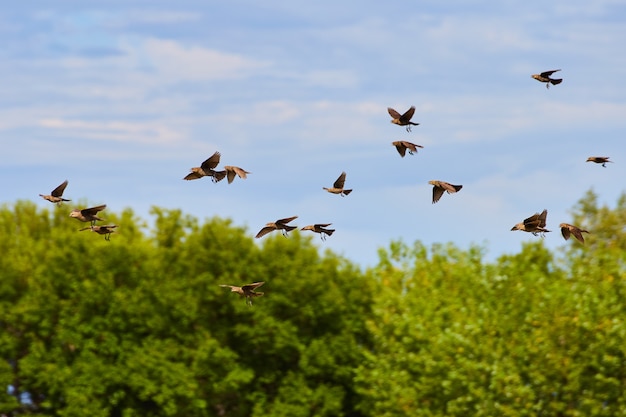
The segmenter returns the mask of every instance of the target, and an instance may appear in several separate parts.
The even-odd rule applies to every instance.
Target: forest
[[[68,220],[68,207],[21,201],[0,206],[0,383],[0,416],[126,417],[151,416],[429,416],[625,416],[626,404],[626,194],[612,207],[600,205],[594,191],[588,191],[572,209],[572,223],[590,230],[584,245],[570,238],[556,254],[546,249],[541,238],[525,240],[518,253],[504,254],[487,263],[483,246],[463,248],[444,242],[427,247],[420,242],[395,241],[380,249],[376,266],[365,269],[319,246],[317,237],[294,231],[286,238],[277,233],[258,242],[246,230],[221,217],[199,220],[180,211],[152,207],[152,228],[129,209],[106,216],[120,227],[108,242],[96,233],[78,232],[78,222]],[[253,305],[219,284],[237,285],[265,280],[262,297],[254,298]]]

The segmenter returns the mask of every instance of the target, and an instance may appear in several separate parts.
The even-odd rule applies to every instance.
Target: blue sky
[[[332,223],[337,233],[319,244],[363,266],[376,264],[378,247],[387,247],[391,240],[453,243],[464,249],[474,242],[485,247],[490,258],[519,251],[522,242],[539,238],[509,228],[531,214],[548,208],[549,248],[563,246],[557,224],[571,220],[571,208],[592,187],[602,203],[614,207],[626,177],[626,3],[619,1],[536,1],[398,2],[305,2],[107,1],[105,7],[92,2],[61,0],[52,5],[43,1],[7,5],[0,13],[1,138],[3,159],[0,169],[4,203],[25,199],[50,204],[38,198],[68,178],[67,198],[92,205],[105,203],[116,213],[127,207],[148,221],[150,206],[177,208],[202,220],[215,216],[230,218],[253,236],[266,222],[298,214],[295,224]],[[247,180],[214,184],[207,179],[187,182],[181,178],[215,151],[222,152],[221,165],[237,165],[251,172]],[[462,191],[431,205],[431,178],[464,185]],[[403,111],[416,106],[412,133],[390,123],[387,106]],[[564,83],[548,89],[529,75],[558,67]],[[400,158],[390,142],[406,139],[424,146],[417,155]],[[346,198],[324,192],[344,170],[347,174],[346,187],[355,190]],[[605,168],[584,161],[591,155],[609,156],[616,162]]]

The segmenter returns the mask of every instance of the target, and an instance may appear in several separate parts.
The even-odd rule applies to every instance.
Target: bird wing
[[[201,164],[201,168],[204,170],[208,170],[213,169],[219,164],[221,154],[219,152],[215,152],[212,156],[207,159]]]
[[[417,152],[417,147],[423,148],[422,147],[424,146],[417,145],[413,143],[405,141],[403,141],[402,144],[412,152]]]
[[[553,70],[547,71],[540,73],[540,76],[543,77],[548,77],[554,73],[560,71],[560,69],[556,69],[558,70]]]
[[[407,147],[405,146],[403,141],[395,141],[397,142],[392,142],[392,143],[396,148],[399,154],[403,157],[405,156]]]
[[[415,107],[413,106],[412,106],[400,117],[400,121],[403,122],[409,122],[413,116],[415,111]]]
[[[52,196],[55,197],[61,197],[64,191],[68,184],[68,180],[65,180],[64,182],[54,189],[51,193]]]
[[[543,228],[546,227],[547,211],[545,208],[539,216],[539,227]]]
[[[573,227],[571,230],[572,233],[576,239],[582,243],[584,243],[584,238],[582,232],[584,232],[580,229],[576,227]]]
[[[255,282],[255,283],[243,285],[241,288],[245,291],[248,290],[253,290],[263,285],[266,282]]]
[[[433,188],[433,204],[439,201],[442,196],[444,192],[444,188],[440,187],[441,186],[434,185]]]
[[[562,235],[566,241],[567,240],[570,238],[570,230],[568,226],[563,226],[565,227],[561,227],[561,231]]]
[[[235,286],[223,284],[219,284],[220,287],[231,288],[231,289],[234,288],[238,288]]]
[[[82,215],[86,216],[91,215],[95,215],[100,211],[104,210],[106,207],[106,205],[102,205],[98,206],[89,208],[83,209],[80,211]]]
[[[251,173],[249,172],[248,172],[241,168],[236,166],[225,166],[224,169],[230,172],[231,171],[237,174],[240,178],[245,179],[247,178],[247,174]]]
[[[222,180],[226,177],[227,173],[224,169],[223,171],[213,171],[213,173],[212,177],[214,178],[214,182],[216,182],[216,183]]]
[[[204,176],[197,172],[191,172],[182,179],[187,180],[193,180],[201,178],[202,176]]]
[[[259,231],[255,237],[255,238],[259,238],[264,236],[269,233],[277,229],[276,228],[275,226],[265,226]]]
[[[392,108],[388,107],[387,109],[390,116],[394,119],[400,119],[401,117],[401,116],[397,111]]]
[[[327,224],[314,224],[315,229],[316,228],[320,228],[327,227],[331,225],[331,223]]]
[[[539,213],[535,213],[535,214],[525,219],[524,220],[523,222],[525,226],[531,226],[535,227],[539,226],[540,221],[539,218],[540,214]]]
[[[290,222],[298,217],[299,216],[295,216],[287,218],[277,220],[275,223],[279,224],[283,224],[283,225]]]
[[[335,188],[341,189],[343,188],[345,183],[346,174],[347,173],[343,172],[341,174],[334,183],[333,186]]]
[[[440,181],[440,185],[443,189],[449,193],[454,193],[457,191],[456,187],[449,183],[442,181]]]
[[[233,170],[227,169],[230,167],[225,167],[225,170],[227,178],[229,184],[232,183],[236,175],[235,171]]]

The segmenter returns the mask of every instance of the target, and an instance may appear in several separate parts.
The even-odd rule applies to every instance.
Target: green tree
[[[230,221],[214,218],[201,223],[178,210],[152,209],[156,225],[149,236],[142,233],[145,223],[127,209],[119,215],[108,211],[106,221],[120,226],[109,242],[96,233],[76,231],[85,225],[67,217],[67,207],[40,210],[33,203],[21,202],[0,208],[0,246],[6,255],[0,258],[0,353],[5,360],[0,367],[0,383],[9,388],[0,393],[0,413],[15,416],[27,413],[33,415],[77,416],[350,415],[358,399],[352,387],[353,371],[361,360],[367,334],[364,324],[372,296],[361,272],[350,263],[328,252],[322,257],[310,238],[294,233],[288,240],[280,236],[265,239],[259,247],[243,228],[233,227]],[[240,284],[264,279],[266,295],[249,308],[243,300],[217,286],[223,283]]]

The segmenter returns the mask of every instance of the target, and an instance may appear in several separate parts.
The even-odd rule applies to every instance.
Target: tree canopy
[[[420,243],[393,242],[379,251],[379,263],[366,271],[330,251],[320,251],[311,238],[294,231],[287,239],[277,234],[256,242],[246,230],[218,217],[201,221],[178,211],[153,207],[154,225],[151,229],[129,209],[117,214],[107,212],[107,219],[120,226],[109,242],[91,231],[77,232],[78,223],[68,219],[64,206],[43,209],[31,202],[21,201],[0,207],[0,348],[0,415],[13,416],[399,416],[609,416],[626,414],[626,306],[624,300],[626,277],[626,196],[620,197],[615,208],[599,207],[596,195],[590,191],[574,206],[572,222],[590,231],[584,245],[570,239],[558,255],[547,250],[540,239],[524,244],[519,253],[502,255],[494,262],[484,262],[485,249],[476,245],[463,250],[448,242],[427,247]],[[265,280],[263,297],[254,299],[253,305],[218,284],[238,285]]]

